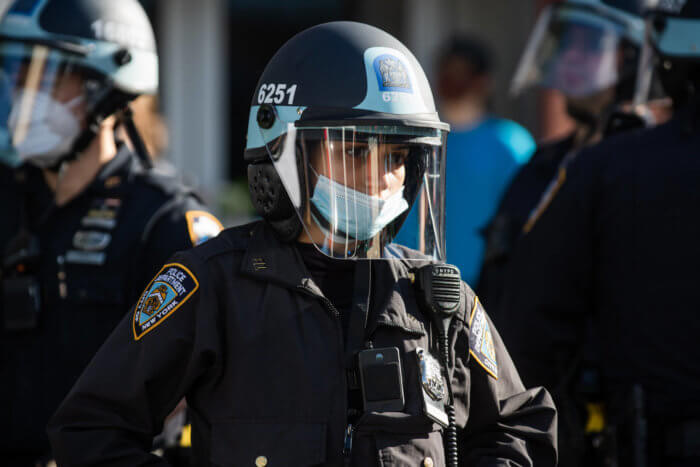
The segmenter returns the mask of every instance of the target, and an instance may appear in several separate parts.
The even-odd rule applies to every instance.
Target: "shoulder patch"
[[[498,368],[493,338],[485,312],[477,297],[475,297],[472,311],[469,323],[469,351],[472,356],[484,369],[489,374],[496,379],[498,379]]]
[[[217,218],[211,214],[205,211],[194,210],[192,211],[187,211],[186,216],[188,231],[193,245],[196,246],[207,241],[211,238],[215,237],[223,230],[223,226]]]
[[[188,268],[178,263],[171,263],[165,265],[156,275],[140,297],[134,310],[133,323],[134,340],[138,340],[160,324],[192,296],[199,286],[198,281]]]

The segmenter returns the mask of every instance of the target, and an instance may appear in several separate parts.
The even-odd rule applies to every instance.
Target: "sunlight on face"
[[[360,192],[381,198],[386,199],[400,190],[404,185],[406,178],[406,169],[405,164],[409,154],[409,146],[404,144],[387,144],[378,142],[376,138],[369,137],[366,141],[359,142],[347,141],[331,141],[320,144],[313,160],[313,166],[317,173],[323,175],[336,182]]]

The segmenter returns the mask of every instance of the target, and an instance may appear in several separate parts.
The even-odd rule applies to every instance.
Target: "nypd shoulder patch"
[[[223,226],[217,218],[211,214],[205,211],[200,211],[194,210],[186,212],[186,217],[188,230],[192,244],[195,246],[199,245],[216,236],[223,230]]]
[[[199,286],[198,281],[188,268],[178,263],[171,263],[165,265],[150,283],[137,302],[133,318],[133,327],[134,339],[138,340],[160,324],[178,308],[189,299]]]
[[[469,328],[470,328],[469,339],[470,354],[484,369],[491,376],[498,379],[498,367],[492,333],[484,310],[477,297],[475,297],[474,305],[471,314]]]

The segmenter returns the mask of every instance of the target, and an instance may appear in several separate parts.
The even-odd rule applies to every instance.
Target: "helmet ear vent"
[[[665,17],[661,16],[655,16],[652,21],[652,25],[655,30],[659,34],[663,32],[667,25],[667,21]]]
[[[265,219],[276,221],[297,215],[294,208],[286,192],[282,187],[282,183],[276,171],[271,163],[267,162],[251,164],[248,167],[249,190],[253,204],[259,214]]]
[[[274,125],[275,119],[275,113],[273,108],[268,104],[264,104],[259,107],[256,118],[259,126],[264,129],[270,129]]]
[[[116,51],[113,56],[113,59],[116,65],[120,66],[124,66],[131,62],[132,56],[128,49],[123,48]]]

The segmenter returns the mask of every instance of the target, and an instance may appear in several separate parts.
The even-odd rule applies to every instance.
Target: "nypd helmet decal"
[[[172,263],[164,266],[151,282],[139,299],[134,311],[133,322],[134,339],[138,340],[159,325],[178,308],[189,299],[199,286],[197,279],[185,266],[177,263]]]
[[[407,67],[398,57],[388,54],[383,54],[374,59],[374,67],[376,74],[379,87],[381,91],[413,92]]]
[[[383,47],[372,47],[364,51],[367,85],[367,93],[363,101],[354,108],[380,112],[398,114],[418,114],[433,112],[426,104],[420,91],[419,78],[411,65],[412,61],[399,51],[391,48]]]

